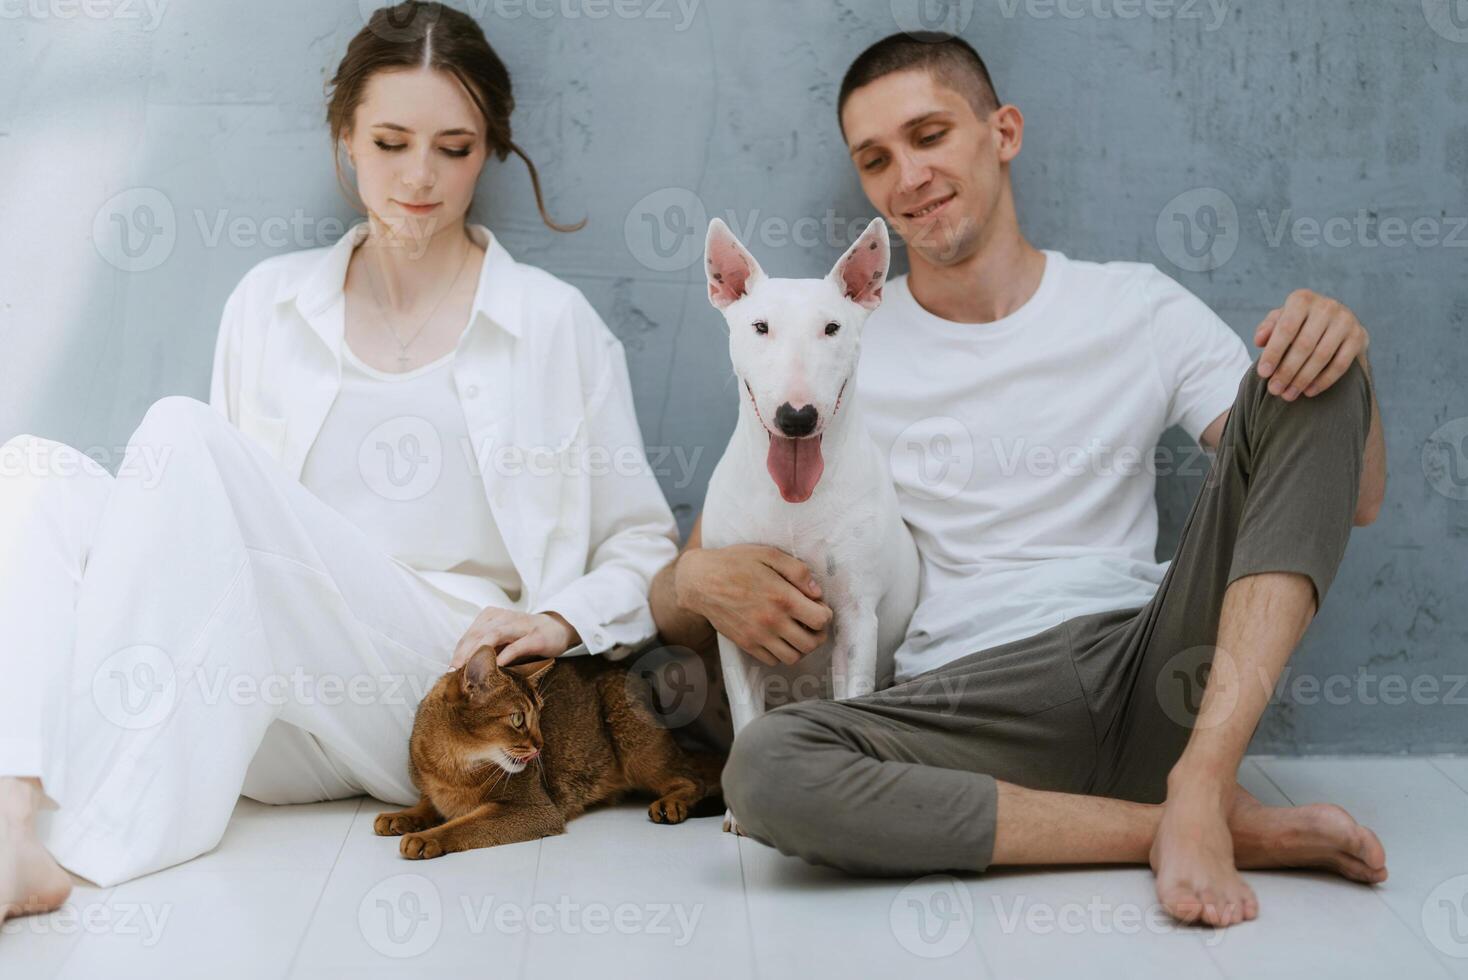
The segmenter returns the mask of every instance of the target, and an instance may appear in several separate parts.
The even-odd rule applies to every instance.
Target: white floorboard
[[[1371,890],[1408,931],[1435,954],[1443,973],[1468,978],[1468,793],[1430,759],[1283,759],[1261,760],[1263,770],[1296,804],[1327,801],[1345,806],[1357,820],[1375,830],[1386,848],[1390,878]]]
[[[329,872],[312,869],[297,871],[271,870],[192,871],[184,867],[159,872],[118,886],[105,902],[116,927],[84,935],[58,975],[65,980],[98,980],[103,977],[124,980],[155,980],[160,977],[207,977],[211,980],[243,980],[284,976],[305,932],[313,908]]]
[[[542,845],[539,841],[473,851],[429,861],[409,861],[398,855],[399,838],[376,836],[372,827],[377,813],[398,808],[364,797],[314,914],[291,975],[308,980],[333,977],[458,975],[472,969],[480,976],[517,977],[524,954],[524,932],[514,930],[512,921],[496,918],[499,906],[524,907],[532,896]]]
[[[933,875],[914,880],[853,879],[829,869],[811,866],[747,838],[738,841],[758,977],[763,978],[794,977],[900,977],[914,970],[931,977],[987,978],[974,938],[974,909],[965,884],[948,875]]]
[[[717,976],[721,980],[890,976],[989,978],[1096,977],[1468,977],[1468,758],[1252,758],[1246,762],[1240,781],[1267,805],[1338,802],[1379,833],[1387,849],[1391,879],[1380,887],[1361,886],[1315,871],[1247,872],[1262,904],[1259,920],[1228,930],[1175,926],[1159,911],[1147,868],[995,869],[984,875],[933,875],[914,880],[853,879],[720,832],[718,817],[671,827],[653,825],[637,803],[598,811],[573,822],[562,837],[420,862],[400,859],[396,840],[372,834],[373,818],[388,806],[367,798],[312,806],[268,807],[242,799],[222,845],[195,861],[106,890],[80,886],[59,913],[12,920],[0,928],[0,978],[299,978],[486,975],[507,978]]]
[[[631,804],[591,813],[571,822],[565,834],[543,840],[531,909],[541,926],[527,931],[527,945],[521,977],[533,980],[599,976],[609,968],[625,976],[696,976],[717,963],[719,980],[746,980],[753,977],[752,951],[736,840],[721,832],[722,817],[696,818],[676,826],[654,824],[647,817],[646,804]]]
[[[1327,872],[1297,871],[1249,871],[1246,876],[1261,903],[1259,919],[1221,933],[1209,949],[1227,976],[1267,978],[1332,977],[1445,977],[1431,950],[1389,910],[1377,887],[1351,883]],[[1320,800],[1288,797],[1268,776],[1281,773],[1275,759],[1258,759],[1247,762],[1241,783],[1266,805],[1283,806]],[[1390,869],[1394,855],[1390,841],[1386,842]],[[1341,794],[1331,792],[1321,799],[1341,800]],[[1348,766],[1372,765],[1354,759]],[[1323,760],[1310,760],[1309,764],[1319,766]]]
[[[114,889],[93,887],[78,882],[64,907],[54,913],[6,920],[0,927],[0,978],[54,977],[59,975],[67,959],[88,932],[110,929],[111,925],[102,921],[113,914],[107,900]]]

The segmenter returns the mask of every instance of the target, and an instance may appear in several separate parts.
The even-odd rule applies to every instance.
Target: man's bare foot
[[[1233,791],[1216,789],[1204,784],[1178,786],[1170,782],[1168,795],[1149,855],[1156,879],[1156,895],[1168,912],[1181,922],[1201,922],[1215,926],[1228,926],[1257,917],[1258,899],[1236,869],[1233,839],[1228,820],[1235,801]]]
[[[1162,830],[1168,823],[1168,809],[1175,802],[1188,799],[1186,794],[1170,799],[1152,849],[1151,862],[1157,874],[1157,895],[1169,912],[1184,922],[1198,921],[1221,926],[1255,918],[1258,913],[1258,899],[1237,871],[1244,869],[1313,868],[1332,871],[1351,880],[1375,885],[1388,878],[1384,849],[1374,832],[1356,822],[1344,808],[1326,803],[1284,808],[1267,806],[1237,785],[1225,819],[1229,837],[1229,866],[1218,877],[1207,877],[1219,851],[1212,820],[1190,825],[1182,822],[1182,833],[1175,828],[1164,843]],[[1176,819],[1200,809],[1181,805],[1172,816]],[[1192,856],[1184,853],[1189,846],[1199,848]]]
[[[1384,850],[1377,836],[1369,829],[1359,824],[1341,807],[1329,804],[1316,804],[1294,807],[1268,807],[1240,788],[1228,819],[1233,836],[1236,866],[1241,869],[1284,868],[1315,868],[1332,871],[1351,880],[1372,884],[1385,881],[1388,875]]]
[[[40,842],[34,831],[34,816],[42,793],[32,781],[6,777],[0,779],[0,922],[11,916],[45,912],[59,907],[69,895],[72,887],[70,878]]]

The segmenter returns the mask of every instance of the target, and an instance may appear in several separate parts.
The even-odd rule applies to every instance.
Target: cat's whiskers
[[[499,772],[491,781],[488,792],[493,793],[497,792],[500,788],[502,783],[507,785],[509,775],[508,771],[500,767]]]
[[[498,791],[501,783],[507,781],[508,773],[502,767],[490,760],[483,768],[490,768],[490,772],[486,774],[483,792],[487,795],[492,794]]]
[[[541,781],[544,788],[549,792],[549,788],[548,781],[544,766],[541,757],[537,756],[534,763],[539,772]]]
[[[485,762],[468,771],[467,775],[469,779],[479,781],[492,778],[494,774],[492,771],[499,768],[492,762]]]

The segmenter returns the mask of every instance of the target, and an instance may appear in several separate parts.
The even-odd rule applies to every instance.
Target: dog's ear
[[[714,218],[710,223],[706,237],[705,260],[710,302],[717,308],[722,310],[748,293],[755,283],[764,277],[762,270],[751,254],[742,246],[732,232],[720,218]]]
[[[842,292],[844,296],[868,310],[873,310],[880,305],[890,259],[890,243],[886,225],[881,217],[872,220],[857,240],[837,262],[828,277]]]

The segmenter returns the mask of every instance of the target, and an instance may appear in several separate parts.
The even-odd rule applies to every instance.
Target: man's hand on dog
[[[764,665],[794,664],[825,642],[833,611],[821,601],[821,589],[803,562],[775,548],[753,545],[739,545],[716,549],[693,548],[682,553],[675,569],[675,590],[679,605],[706,618],[715,630]]]

